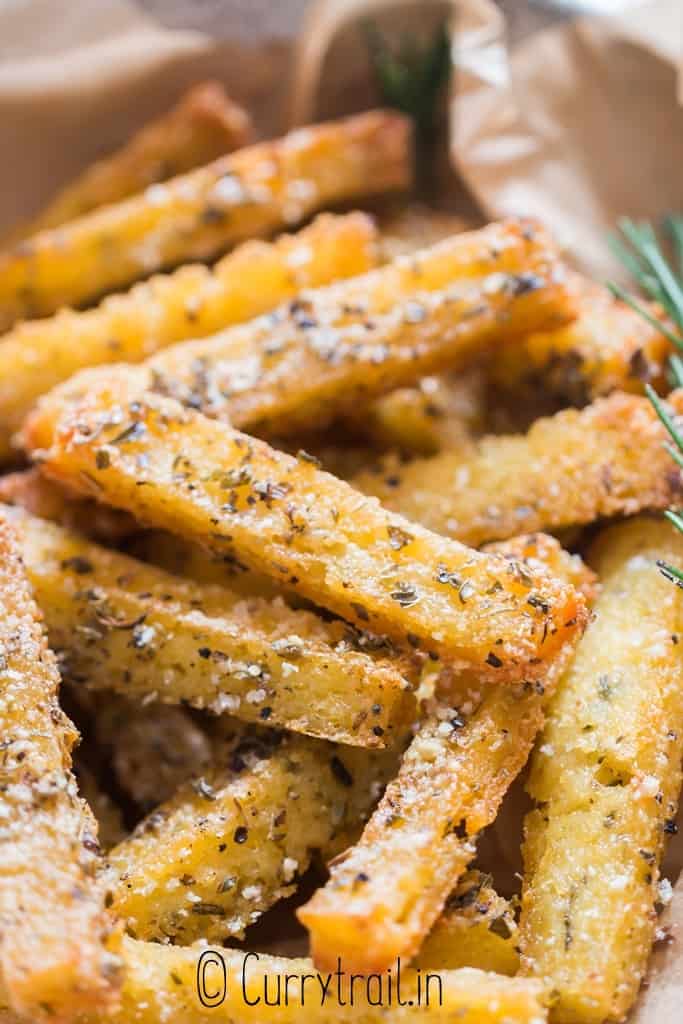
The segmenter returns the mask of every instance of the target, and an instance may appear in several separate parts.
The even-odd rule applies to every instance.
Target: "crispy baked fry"
[[[574,274],[569,282],[577,303],[577,319],[569,325],[552,331],[533,333],[523,340],[515,354],[504,350],[489,368],[492,380],[505,392],[512,391],[522,401],[542,395],[547,399],[562,400],[581,406],[598,397],[617,391],[642,393],[644,381],[660,387],[664,382],[667,363],[672,346],[665,336],[623,301],[614,297],[607,288]]]
[[[447,240],[423,252],[339,284],[301,293],[295,302],[284,305],[271,314],[208,338],[173,347],[148,360],[149,386],[211,416],[261,435],[286,436],[323,425],[339,414],[357,415],[359,404],[441,368],[464,368],[489,348],[511,343],[531,330],[570,319],[574,311],[564,285],[565,272],[552,242],[536,222],[522,220],[503,222]]]
[[[121,809],[101,787],[93,772],[82,762],[77,757],[74,766],[79,792],[93,812],[98,828],[98,838],[101,849],[106,852],[110,848],[123,840],[126,834]]]
[[[474,855],[477,834],[493,821],[505,792],[524,765],[544,718],[544,707],[574,647],[571,642],[561,649],[535,686],[527,682],[520,687],[482,687],[479,679],[458,680],[450,704],[442,698],[426,717],[405,755],[397,777],[390,783],[358,842],[343,859],[331,865],[330,879],[297,914],[309,931],[314,963],[327,970],[339,955],[349,970],[370,971],[384,970],[398,957],[412,958],[444,907],[446,900]],[[530,571],[530,566],[516,563],[520,572]],[[561,562],[552,552],[556,567]]]
[[[21,1018],[15,1014],[10,1010],[0,1006],[0,1024],[26,1024],[26,1018]],[[1,988],[0,990],[0,999],[3,999]]]
[[[212,745],[209,737],[184,708],[156,703],[138,704],[108,692],[99,695],[95,703],[93,730],[100,748],[108,754],[118,790],[125,794],[145,813],[171,797],[182,783],[194,775],[199,775],[212,761]]]
[[[50,521],[95,540],[120,545],[125,541],[124,548],[128,554],[157,566],[176,576],[189,577],[199,582],[227,586],[243,598],[258,597],[273,598],[281,594],[281,589],[269,578],[249,570],[234,559],[223,557],[161,530],[142,530],[129,514],[83,497],[74,495],[45,476],[36,466],[30,469],[0,476],[0,502],[9,505],[17,505],[36,517]],[[296,605],[296,598],[293,594],[289,602]]]
[[[90,166],[56,195],[43,211],[30,222],[12,232],[11,241],[15,242],[40,231],[57,227],[99,207],[122,200],[152,185],[207,163],[248,143],[252,136],[251,120],[247,112],[229,98],[219,81],[207,81],[190,88],[172,109],[144,126],[119,149]]]
[[[402,1005],[398,1002],[395,976],[389,1009],[387,976],[383,977],[382,1006],[368,1002],[364,979],[355,982],[354,1005],[350,1006],[350,978],[342,974],[339,988],[336,974],[331,977],[327,997],[320,997],[327,978],[317,981],[311,960],[282,958],[217,948],[213,968],[205,956],[204,992],[226,994],[223,1000],[214,997],[213,1006],[204,1005],[199,998],[197,978],[201,947],[182,948],[124,938],[123,953],[126,971],[122,1009],[111,1018],[111,1024],[165,1024],[169,1019],[189,1024],[210,1021],[234,1024],[251,1024],[255,1019],[266,1024],[326,1024],[385,1024],[389,1012],[392,1023],[417,1020],[445,1024],[544,1024],[546,1018],[544,985],[534,979],[509,978],[468,968],[440,973],[441,985],[430,980],[427,1000],[427,972],[421,974],[420,997],[417,991],[417,973],[402,965],[400,993]],[[268,978],[268,1002],[275,1002],[279,975],[281,997],[277,1006],[265,1004],[265,985]],[[370,989],[370,1000],[378,1004],[377,983]],[[290,974],[289,999],[285,1000],[285,976]],[[220,965],[220,956],[226,966],[225,985]],[[76,1024],[96,1024],[90,1017]],[[301,981],[306,973],[313,980]]]
[[[0,522],[0,734],[3,748],[1,797],[2,837],[0,844],[0,970],[11,1008],[35,1021],[69,1021],[78,1010],[98,1006],[105,1010],[116,1005],[118,990],[115,967],[116,936],[104,907],[104,889],[93,877],[97,866],[97,825],[88,807],[78,796],[69,756],[77,733],[57,704],[58,674],[56,662],[44,639],[39,614],[22,567],[17,542],[8,523]]]
[[[407,205],[380,212],[378,216],[379,226],[382,234],[381,243],[382,253],[387,260],[392,260],[404,255],[409,255],[420,249],[433,244],[447,237],[472,229],[474,225],[466,221],[460,216],[449,211],[436,209],[414,201]]]
[[[138,528],[133,518],[122,511],[105,506],[93,500],[75,496],[49,479],[37,467],[0,476],[0,500],[3,504],[20,506],[34,516],[58,523],[68,529],[72,529],[94,539],[116,543]]]
[[[306,287],[317,287],[338,279],[363,273],[376,264],[376,230],[368,217],[358,212],[342,216],[322,215],[298,234],[284,235],[272,242],[254,240],[245,242],[211,269],[198,264],[182,267],[170,274],[155,276],[124,293],[107,297],[98,307],[84,311],[62,310],[50,319],[18,324],[0,342],[0,457],[11,455],[11,437],[39,396],[84,367],[118,361],[139,362],[161,348],[189,338],[201,338],[241,320],[246,320],[268,311]]]
[[[371,194],[408,187],[411,178],[409,122],[396,112],[373,111],[343,120],[293,131],[282,139],[251,146],[120,202],[90,213],[63,227],[41,233],[13,247],[0,258],[0,327],[7,329],[15,320],[46,315],[66,305],[80,305],[108,291],[116,290],[157,270],[190,261],[208,259],[245,239],[267,235],[285,225],[297,224],[321,207]]]
[[[89,542],[51,523],[29,517],[19,509],[7,509],[17,527],[28,575],[46,619],[51,644],[62,654],[62,670],[68,680],[132,697],[207,707],[216,712],[230,711],[244,720],[277,725],[358,745],[382,746],[414,708],[399,663],[364,652],[360,640],[341,622],[327,622],[313,613],[289,609],[283,600],[244,599],[223,587],[200,586]]]
[[[372,442],[385,448],[395,449],[409,456],[432,455],[443,450],[468,451],[476,434],[481,432],[485,405],[483,376],[480,370],[475,369],[467,373],[423,378],[416,387],[397,389],[372,404],[361,421],[355,420],[356,430],[361,429]]]
[[[551,707],[543,736],[532,763],[529,791],[539,805],[526,819],[525,870],[521,932],[524,969],[549,978],[559,997],[553,1012],[556,1021],[577,1024],[623,1020],[636,995],[646,966],[656,923],[655,906],[663,846],[674,819],[680,786],[683,748],[683,670],[678,646],[683,624],[683,593],[660,576],[656,559],[683,565],[683,539],[668,523],[643,517],[608,529],[590,553],[604,587],[592,621]]]
[[[274,902],[294,891],[296,879],[305,872],[316,849],[328,855],[338,836],[361,826],[398,763],[398,753],[389,751],[379,754],[261,730],[258,734],[248,732],[215,745],[216,764],[182,787],[137,827],[133,835],[109,853],[107,878],[113,912],[125,920],[127,931],[137,937],[186,944],[202,937],[214,942],[241,935]]]
[[[647,398],[618,393],[596,401],[582,411],[566,410],[536,422],[525,436],[488,436],[477,443],[474,454],[446,453],[381,472],[367,471],[353,481],[363,492],[377,496],[386,508],[474,546],[515,535],[521,531],[552,530],[591,522],[601,517],[632,514],[640,510],[665,508],[681,496],[681,476],[662,444],[667,435]],[[683,413],[683,391],[668,397],[674,413]]]
[[[203,584],[214,584],[226,587],[242,598],[261,598],[272,599],[283,596],[282,589],[271,578],[248,569],[233,558],[215,553],[177,536],[161,530],[146,530],[132,537],[126,542],[125,549],[128,554],[157,566],[174,575],[193,579]],[[304,604],[295,595],[287,594],[286,602],[294,608]]]
[[[543,566],[555,576],[568,582],[582,595],[589,607],[593,605],[599,592],[598,577],[579,555],[568,552],[555,537],[541,533],[514,536],[508,540],[485,544],[482,550],[500,554],[505,557],[524,564],[532,570]]]
[[[424,721],[404,757],[399,774],[390,784],[358,843],[341,862],[331,865],[331,878],[297,914],[309,931],[313,960],[322,969],[329,969],[340,955],[348,970],[370,972],[386,970],[398,957],[411,959],[439,916],[452,889],[474,856],[477,834],[493,820],[506,790],[524,765],[543,720],[543,699],[534,687],[493,686],[485,694],[482,686],[463,693],[460,706],[442,704]],[[551,666],[544,682],[536,685],[552,690],[560,668]],[[479,697],[480,703],[467,715],[462,708],[472,708]]]
[[[564,321],[573,314],[563,283],[565,274],[550,240],[534,221],[509,221],[448,240],[420,254],[328,287],[301,293],[295,302],[281,306],[274,312],[208,338],[176,345],[148,360],[138,375],[147,388],[175,398],[209,416],[228,420],[233,426],[282,437],[320,426],[336,415],[357,413],[358,403],[442,367],[464,364],[481,355],[484,344],[498,345],[529,330],[533,322]],[[78,377],[65,388],[71,395],[88,378]]]
[[[675,1021],[680,1007],[680,995],[679,982],[681,966],[681,938],[683,934],[683,879],[679,877],[671,892],[671,898],[661,914],[656,933],[656,943],[649,963],[646,982],[642,987],[631,1015],[632,1024],[659,1024],[668,1020]]]
[[[264,571],[319,604],[374,633],[386,634],[399,643],[421,646],[480,673],[480,678],[506,683],[544,676],[547,662],[582,625],[583,605],[574,589],[542,572],[517,572],[518,566],[496,555],[481,554],[441,538],[389,513],[344,483],[320,471],[305,457],[294,458],[157,395],[141,395],[136,382],[137,368],[125,368],[117,375],[85,372],[89,385],[85,402],[72,406],[59,393],[47,398],[26,429],[26,439],[52,437],[52,448],[43,454],[48,474],[122,508],[134,509],[139,518],[223,552],[234,553],[244,564]],[[84,385],[80,379],[74,386],[79,393]]]
[[[442,970],[473,967],[513,977],[519,969],[518,930],[511,904],[492,889],[489,878],[474,870],[466,873],[448,899],[444,911],[422,945],[412,965],[423,969]]]

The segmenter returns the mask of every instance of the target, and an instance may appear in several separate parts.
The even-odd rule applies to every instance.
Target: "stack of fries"
[[[664,387],[668,339],[600,287],[568,271],[542,225],[522,218],[463,233],[457,220],[410,205],[385,220],[355,209],[377,196],[411,189],[411,136],[403,116],[381,110],[250,145],[250,118],[210,82],[70,186],[38,219],[7,241],[0,257],[0,500],[0,746],[0,1001],[6,1022],[299,1022],[372,1024],[415,1017],[466,1024],[624,1021],[636,997],[671,887],[659,872],[666,842],[674,831],[683,753],[683,594],[657,571],[658,559],[683,567],[683,538],[654,513],[681,498],[681,476],[642,383]],[[522,892],[500,892],[477,847],[528,760],[531,809],[524,820]],[[312,959],[282,957],[285,940]],[[673,414],[683,413],[683,394],[667,397]],[[264,954],[267,921],[279,942]]]

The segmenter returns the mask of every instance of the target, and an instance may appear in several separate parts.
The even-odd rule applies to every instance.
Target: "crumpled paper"
[[[659,0],[634,6],[617,19],[586,18],[534,35],[512,53],[506,76],[499,59],[480,60],[478,68],[464,67],[456,72],[456,95],[452,108],[452,155],[465,181],[489,216],[526,212],[547,221],[581,266],[601,278],[613,275],[616,269],[604,241],[620,216],[657,220],[683,206],[680,169],[683,156],[683,107],[678,102],[677,75],[683,56],[683,6],[679,0]]]
[[[304,11],[304,0],[293,0],[284,19],[280,0],[277,18],[258,16],[252,0],[232,0],[236,18],[229,35],[218,39],[198,31],[163,28],[130,0],[3,0],[0,13],[0,233],[35,212],[54,192],[93,160],[116,147],[145,122],[169,108],[189,85],[211,76],[223,81],[231,95],[250,109],[261,135],[272,135],[293,124],[373,106],[377,99],[359,23],[368,14],[388,32],[423,30],[446,16],[452,27],[454,73],[449,115],[449,151],[455,172],[445,188],[474,196],[482,219],[518,213],[539,215],[556,233],[576,263],[599,278],[618,275],[604,240],[619,216],[654,219],[683,206],[683,113],[677,79],[683,63],[683,4],[678,0],[633,1],[622,17],[606,20],[584,18],[540,33],[508,52],[502,15],[491,0],[313,0]],[[662,940],[654,954],[650,980],[632,1017],[637,1024],[676,1024],[683,999],[683,880],[662,922]],[[504,813],[487,842],[487,853],[514,870],[508,842],[512,818]],[[668,859],[668,876],[675,879],[683,862],[683,843],[674,841]]]

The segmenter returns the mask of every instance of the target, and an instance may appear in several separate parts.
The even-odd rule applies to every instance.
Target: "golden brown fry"
[[[270,444],[293,455],[303,451],[317,461],[320,468],[343,480],[349,481],[358,473],[365,469],[377,456],[377,452],[368,446],[367,440],[351,429],[347,419],[335,421],[324,431],[272,439]]]
[[[434,209],[421,203],[413,202],[406,206],[382,212],[378,215],[379,226],[382,234],[381,245],[382,253],[387,260],[393,260],[401,256],[409,255],[420,249],[433,244],[447,237],[472,229],[473,225],[460,216],[445,210]]]
[[[522,220],[505,222],[447,240],[434,247],[345,282],[303,293],[271,314],[205,339],[174,346],[148,360],[149,388],[171,396],[209,416],[228,420],[235,426],[260,435],[287,436],[326,424],[336,415],[348,414],[354,417],[367,400],[441,369],[466,367],[490,348],[509,344],[542,325],[565,323],[574,313],[564,285],[565,272],[552,242],[536,222]]]
[[[667,834],[672,831],[680,787],[683,746],[683,673],[679,644],[683,623],[683,594],[659,573],[657,559],[683,567],[683,539],[668,523],[643,517],[605,530],[590,553],[603,587],[593,620],[550,708],[546,727],[532,763],[529,791],[539,805],[526,820],[525,871],[521,933],[524,970],[549,978],[559,997],[552,1016],[559,1022],[583,1024],[623,1020],[635,998],[646,967],[655,928],[659,867]]]
[[[534,221],[509,221],[449,240],[414,257],[328,287],[300,294],[296,301],[279,307],[275,312],[208,338],[176,345],[148,360],[137,376],[146,388],[172,397],[212,417],[228,420],[233,426],[284,437],[317,427],[339,414],[357,414],[357,404],[441,367],[464,364],[481,355],[482,346],[501,343],[529,331],[533,322],[564,321],[573,314],[563,283],[565,274],[550,240]],[[89,378],[78,376],[64,388],[71,395]]]
[[[90,166],[60,192],[35,219],[12,232],[11,240],[15,242],[40,231],[57,227],[102,206],[122,200],[152,185],[202,165],[247,144],[253,135],[249,114],[227,96],[221,82],[207,81],[190,88],[172,109],[146,125],[126,142],[120,149]]]
[[[524,531],[551,530],[588,523],[602,517],[633,514],[639,510],[664,508],[677,501],[682,492],[680,474],[663,446],[667,435],[648,400],[643,397],[616,393],[579,411],[569,409],[535,423],[526,435],[486,437],[477,443],[474,454],[446,453],[391,469],[388,473],[367,472],[355,478],[355,484],[366,493],[376,495],[385,507],[434,530],[475,546]],[[668,398],[675,413],[683,412],[683,392],[675,392]]]
[[[101,849],[105,852],[124,838],[126,833],[121,810],[101,787],[96,777],[86,764],[81,761],[77,757],[74,766],[79,792],[93,812],[98,828],[98,838]]]
[[[21,1018],[8,1009],[0,1006],[0,1024],[26,1024],[26,1018]],[[0,999],[4,998],[2,995],[2,991],[0,989]]]
[[[412,958],[441,913],[448,896],[474,856],[477,834],[494,820],[505,792],[524,765],[544,718],[544,707],[574,647],[571,642],[563,647],[535,685],[525,681],[520,687],[483,687],[477,678],[458,679],[451,695],[452,704],[445,701],[446,682],[440,679],[441,699],[425,719],[406,753],[396,779],[391,782],[358,842],[341,861],[332,864],[330,879],[297,914],[310,933],[312,955],[317,965],[327,970],[339,955],[350,970],[368,971],[385,970],[398,956]],[[561,560],[549,543],[554,566],[562,571]],[[531,571],[530,564],[515,563],[519,572]]]
[[[195,260],[205,260],[248,238],[265,236],[285,226],[297,224],[322,207],[374,193],[405,188],[411,183],[409,121],[395,112],[373,111],[340,121],[296,130],[278,140],[248,147],[114,205],[104,207],[62,227],[43,232],[13,247],[0,258],[0,327],[5,329],[18,319],[47,315],[66,305],[77,306],[163,268]]]
[[[191,1024],[207,1021],[229,1024],[288,1024],[380,1024],[386,1024],[389,1012],[392,1024],[407,1024],[415,1020],[436,1024],[542,1024],[547,1020],[544,985],[534,979],[509,978],[472,969],[441,972],[441,985],[433,973],[427,985],[427,973],[422,971],[419,998],[416,972],[402,965],[400,989],[400,1005],[395,974],[390,998],[388,994],[388,976],[383,976],[380,998],[376,981],[370,985],[369,1001],[364,978],[353,983],[354,1006],[350,1006],[351,982],[349,974],[331,975],[326,997],[322,995],[327,976],[318,981],[311,961],[251,954],[236,950],[206,948],[203,977],[205,994],[218,992],[211,1005],[205,1006],[199,998],[197,980],[201,946],[188,948],[135,941],[126,937],[123,944],[125,979],[122,1009],[108,1020],[113,1024],[164,1024],[171,1020]],[[79,1018],[76,1024],[96,1024],[91,1017]],[[281,995],[278,1006],[273,1006],[279,986]],[[209,955],[214,954],[213,968],[209,962]],[[219,963],[225,964],[225,977]],[[285,999],[286,984],[289,998]]]
[[[93,500],[75,496],[49,479],[37,467],[0,476],[0,503],[19,506],[34,516],[58,523],[68,529],[72,529],[94,539],[115,543],[139,528],[133,518],[124,512],[103,505]]]
[[[364,972],[383,971],[398,958],[412,958],[441,913],[448,896],[474,855],[477,834],[493,821],[504,794],[525,763],[543,720],[543,690],[551,691],[566,657],[562,652],[537,689],[511,686],[481,687],[464,692],[458,706],[441,703],[422,725],[405,755],[398,776],[388,786],[384,796],[365,829],[362,838],[341,862],[332,865],[330,879],[297,914],[310,933],[311,950],[315,963],[322,969],[331,969],[339,955],[348,969]]]
[[[233,558],[217,554],[184,539],[161,530],[146,530],[129,538],[125,545],[126,553],[158,567],[176,576],[190,578],[202,584],[214,584],[226,587],[241,598],[264,598],[271,600],[283,596],[283,590],[271,578],[248,569]],[[286,603],[292,607],[298,607],[304,604],[296,595],[286,594]]]
[[[372,404],[360,422],[353,420],[357,430],[362,430],[374,444],[399,451],[409,456],[432,455],[443,450],[466,452],[471,448],[474,437],[481,431],[485,406],[483,386],[484,380],[480,370],[476,369],[466,373],[423,378],[416,387],[395,390]]]
[[[670,899],[659,918],[656,934],[656,943],[651,956],[645,983],[642,987],[631,1016],[632,1024],[660,1024],[667,1021],[675,1021],[680,1008],[681,938],[683,934],[683,880],[680,875],[672,890]]]
[[[245,600],[223,587],[198,585],[89,542],[51,523],[29,517],[19,510],[6,509],[16,524],[27,572],[46,620],[51,645],[61,652],[63,673],[68,680],[102,690],[113,690],[125,696],[205,707],[217,713],[228,711],[247,721],[262,722],[360,745],[382,746],[414,710],[401,662],[363,652],[363,641],[339,621],[329,622],[310,612],[290,610],[281,598]]]
[[[424,970],[443,970],[471,967],[512,976],[519,970],[518,929],[510,903],[495,892],[491,887],[489,878],[474,870],[466,873],[448,899],[443,913],[423,943],[413,965]]]
[[[616,298],[604,287],[575,274],[571,279],[571,287],[577,303],[577,320],[559,329],[529,334],[514,353],[503,350],[490,367],[491,380],[505,392],[513,392],[521,402],[542,395],[547,399],[568,401],[579,406],[617,390],[642,393],[645,381],[659,387],[664,383],[667,364],[672,346],[663,333],[652,326],[626,303]],[[656,306],[650,306],[652,315],[661,315]]]
[[[0,796],[2,839],[0,846],[0,971],[11,1008],[35,1021],[70,1021],[78,1010],[100,1006],[104,1010],[115,1007],[118,995],[115,958],[116,938],[104,906],[104,889],[94,878],[98,860],[97,825],[88,807],[78,796],[69,756],[77,733],[56,702],[59,679],[56,662],[45,641],[38,612],[22,567],[17,541],[8,523],[0,522],[0,733],[3,751]]]
[[[276,901],[294,891],[296,879],[306,871],[316,849],[328,856],[338,837],[361,825],[396,767],[399,753],[356,750],[299,737],[262,732],[245,732],[228,743],[221,741],[214,747],[217,763],[186,784],[139,825],[134,834],[109,853],[107,878],[113,912],[125,920],[127,931],[137,937],[187,944],[202,937],[214,942],[239,935]]]
[[[125,551],[134,557],[153,564],[176,576],[189,577],[199,582],[227,586],[243,598],[259,597],[274,598],[282,592],[271,579],[247,569],[235,560],[212,553],[179,537],[157,530],[142,530],[131,515],[89,499],[75,495],[46,477],[36,466],[30,469],[0,476],[0,503],[19,506],[38,518],[48,520],[97,541],[120,545],[124,541]],[[290,596],[289,603],[296,604],[296,596]]]
[[[92,728],[101,751],[109,755],[110,765],[119,791],[127,796],[145,813],[171,797],[182,783],[194,775],[199,775],[212,761],[212,744],[206,733],[184,708],[156,703],[140,704],[105,691],[95,702],[94,722]]]
[[[593,605],[599,592],[598,577],[583,560],[579,555],[569,553],[555,537],[542,533],[515,536],[508,540],[487,544],[481,550],[500,554],[509,559],[527,565],[532,571],[544,567],[555,576],[568,582],[583,596],[589,608]]]
[[[52,447],[43,455],[47,473],[118,507],[133,509],[141,519],[223,552],[234,553],[244,564],[261,570],[319,604],[374,633],[388,634],[396,643],[417,645],[479,672],[482,679],[510,682],[544,676],[547,662],[582,625],[583,604],[574,589],[542,572],[517,573],[517,565],[498,556],[479,553],[444,539],[391,514],[344,483],[320,471],[305,457],[292,457],[158,395],[141,395],[136,378],[138,368],[122,368],[118,375],[87,372],[73,385],[79,394],[86,387],[87,399],[73,406],[57,393],[46,400],[27,428],[26,438],[30,448],[34,437],[52,437]]]
[[[50,319],[21,323],[0,340],[0,458],[11,455],[11,438],[39,396],[84,367],[121,361],[139,362],[164,347],[189,338],[201,338],[234,323],[261,315],[306,287],[317,287],[338,279],[364,273],[376,264],[376,230],[368,217],[358,212],[342,216],[322,215],[297,234],[284,235],[273,242],[249,240],[223,258],[213,269],[198,264],[185,266],[170,274],[155,276],[124,293],[107,297],[97,308],[84,311],[62,310]]]

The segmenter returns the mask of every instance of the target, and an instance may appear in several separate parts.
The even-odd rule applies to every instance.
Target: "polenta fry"
[[[205,164],[248,143],[253,135],[249,114],[227,96],[220,82],[206,81],[188,90],[171,110],[147,124],[115,152],[90,166],[54,197],[44,210],[29,223],[11,233],[12,242],[44,230],[55,228],[102,206],[120,201],[152,185]]]
[[[294,891],[296,878],[305,872],[316,849],[327,856],[337,837],[361,826],[398,763],[398,753],[355,750],[300,737],[262,733],[238,735],[234,742],[216,744],[216,764],[186,784],[139,825],[134,834],[109,853],[107,878],[112,911],[124,920],[128,933],[140,938],[187,944],[201,938],[213,941],[242,936],[245,928],[278,900]]]
[[[590,624],[550,709],[543,736],[532,762],[529,790],[539,806],[527,816],[521,936],[524,972],[547,976],[558,997],[552,1013],[556,1021],[583,1024],[623,1020],[636,996],[647,962],[656,925],[655,907],[663,847],[673,825],[680,787],[683,746],[683,672],[678,645],[683,627],[683,592],[662,578],[656,563],[659,558],[680,566],[683,561],[683,539],[667,522],[641,518],[605,530],[590,553],[591,561],[599,572],[603,589]]]
[[[387,975],[383,979],[381,1005],[376,982],[371,988],[369,1002],[364,978],[356,982],[352,1007],[350,975],[342,973],[338,987],[336,973],[328,983],[327,998],[320,995],[328,978],[317,981],[312,961],[250,954],[237,950],[205,948],[205,958],[201,962],[202,946],[185,948],[123,938],[125,980],[121,1010],[110,1018],[112,1024],[164,1024],[171,1019],[188,1024],[210,1021],[228,1024],[251,1024],[256,1017],[261,1024],[299,1024],[304,1018],[308,1024],[386,1024],[389,1001],[392,1024],[418,1020],[433,1024],[541,1024],[546,1021],[546,992],[542,983],[534,979],[509,978],[468,968],[440,973],[440,985],[432,972],[427,996],[427,975],[402,966],[399,1004],[396,977],[389,998]],[[206,994],[219,993],[203,1003],[198,992],[198,966],[206,965],[201,982]],[[79,1018],[77,1024],[95,1024],[92,1017]],[[267,1005],[275,1002],[279,983],[281,995],[278,1005]],[[288,996],[285,1000],[286,975],[290,976]]]
[[[282,596],[282,589],[270,578],[250,570],[229,556],[224,557],[177,536],[161,530],[146,530],[128,539],[124,547],[127,553],[177,576],[193,579],[200,583],[226,586],[234,593],[243,598],[261,598],[274,599]],[[304,604],[295,595],[287,594],[287,603],[293,607]]]
[[[336,122],[296,130],[281,139],[248,147],[123,201],[92,212],[65,226],[41,233],[16,245],[0,258],[0,328],[6,329],[17,320],[47,315],[64,306],[78,306],[159,270],[195,260],[205,260],[248,238],[264,236],[284,226],[298,224],[320,207],[374,193],[408,187],[411,177],[408,121],[397,113],[374,111]]]
[[[414,709],[401,663],[364,652],[360,640],[341,622],[327,622],[311,612],[290,610],[282,599],[246,601],[222,587],[202,587],[92,543],[55,525],[29,516],[17,509],[6,509],[16,526],[26,569],[45,617],[51,644],[61,654],[63,675],[71,682],[132,697],[205,707],[218,713],[229,711],[243,720],[270,724],[359,745],[383,746]]]
[[[634,514],[640,510],[665,508],[681,497],[681,476],[663,445],[667,435],[647,398],[617,393],[580,410],[566,410],[535,422],[526,435],[486,437],[476,443],[474,454],[446,453],[381,472],[367,471],[353,481],[362,492],[377,496],[385,507],[434,530],[474,546],[527,531],[552,530],[589,523],[603,517]],[[683,391],[668,396],[674,414],[683,412]]]
[[[670,900],[665,907],[658,922],[655,945],[648,968],[647,983],[642,987],[632,1013],[632,1024],[659,1024],[663,1021],[675,1020],[680,1006],[679,982],[681,965],[681,937],[683,933],[683,878],[679,878],[673,887]]]
[[[11,527],[3,520],[0,526],[0,649],[2,758],[0,872],[0,971],[11,1008],[33,1021],[70,1021],[79,1010],[95,1007],[114,1009],[118,996],[115,951],[118,939],[104,907],[104,889],[94,878],[98,860],[97,825],[88,807],[78,796],[69,756],[77,733],[57,704],[59,677],[54,657],[48,649]]]
[[[479,369],[466,373],[423,378],[416,387],[398,389],[375,401],[368,410],[361,423],[354,420],[356,431],[360,429],[371,442],[385,449],[396,450],[407,456],[429,456],[443,450],[466,452],[471,448],[475,437],[480,434],[485,406],[484,379]]]
[[[189,338],[201,338],[234,323],[261,315],[306,287],[317,287],[338,279],[363,273],[376,264],[376,230],[368,217],[358,212],[344,216],[322,215],[297,234],[284,235],[273,242],[254,240],[245,242],[211,269],[199,264],[184,266],[170,274],[158,275],[136,285],[127,293],[107,296],[98,307],[86,311],[62,310],[52,318],[19,324],[0,340],[0,458],[11,455],[11,437],[39,397],[83,367],[122,361],[139,362],[164,347]]]
[[[242,597],[278,597],[282,592],[271,579],[251,571],[236,561],[209,552],[197,545],[159,530],[142,530],[131,515],[89,499],[74,495],[48,478],[36,467],[0,476],[0,503],[19,506],[35,517],[48,520],[91,539],[124,547],[128,554],[157,566],[176,576],[189,577],[199,582],[227,586]]]
[[[81,761],[76,757],[74,769],[78,784],[79,793],[91,809],[97,823],[98,839],[101,849],[106,852],[110,848],[123,840],[126,834],[121,809],[101,787],[96,777],[86,764]]]
[[[464,692],[459,706],[442,704],[424,721],[404,757],[397,777],[389,785],[361,838],[342,861],[332,864],[330,879],[297,914],[309,931],[312,957],[319,968],[329,969],[339,955],[348,969],[369,972],[386,970],[398,957],[411,959],[440,915],[449,894],[475,855],[477,834],[493,821],[505,792],[524,765],[543,720],[543,695],[552,689],[572,647],[569,643],[536,687],[494,686],[482,698],[483,686]],[[475,704],[478,697],[481,703],[467,715],[463,710]]]
[[[542,572],[517,573],[517,565],[496,555],[481,554],[444,539],[391,514],[344,483],[318,470],[303,453],[297,459],[158,395],[140,393],[135,368],[128,367],[104,381],[101,374],[85,370],[90,385],[85,403],[72,406],[58,394],[46,399],[27,427],[25,439],[51,437],[51,449],[43,453],[44,468],[53,477],[136,513],[143,520],[223,552],[234,553],[244,564],[262,571],[364,629],[441,654],[458,665],[476,670],[484,680],[511,682],[544,676],[547,662],[581,628],[584,606],[574,589]]]
[[[296,300],[267,315],[208,338],[171,347],[148,361],[149,389],[175,398],[191,407],[256,434],[283,437],[324,425],[337,415],[356,415],[359,404],[427,374],[450,368],[463,369],[491,348],[509,343],[540,326],[563,323],[574,314],[564,283],[565,271],[547,234],[533,221],[508,221],[448,239],[432,248],[339,284],[300,293]]]
[[[412,257],[327,287],[305,292],[271,313],[208,338],[176,345],[150,358],[138,372],[140,386],[172,398],[211,417],[226,420],[237,428],[284,437],[324,424],[336,415],[355,414],[359,403],[444,366],[460,365],[481,356],[483,346],[522,336],[535,323],[564,322],[574,314],[563,283],[565,272],[546,233],[533,221],[508,221],[456,237]],[[75,396],[80,381],[87,390],[89,379],[78,374],[63,390]]]
[[[146,813],[173,795],[181,784],[194,775],[199,776],[211,763],[213,754],[211,739],[185,708],[157,703],[139,704],[105,691],[95,702],[92,729],[100,751],[107,754],[118,791],[134,802],[139,811]]]
[[[441,210],[412,201],[408,205],[378,213],[378,220],[381,233],[381,248],[384,256],[388,261],[404,255],[409,255],[420,249],[433,244],[445,238],[471,229],[473,225],[458,215],[446,210]]]
[[[342,859],[331,865],[330,879],[297,914],[309,931],[313,960],[327,970],[339,954],[350,970],[371,971],[386,969],[398,956],[412,958],[439,916],[448,897],[474,855],[477,834],[495,819],[502,797],[524,765],[544,718],[544,707],[574,647],[570,642],[561,650],[542,681],[517,687],[482,687],[478,679],[457,680],[452,705],[442,699],[424,721],[404,756],[397,778],[390,783],[357,844]],[[548,545],[556,566],[561,564],[552,544]]]
[[[468,871],[448,898],[443,912],[413,961],[413,965],[422,969],[443,970],[473,967],[513,977],[519,970],[518,928],[510,903],[493,890],[488,879],[478,871]]]
[[[35,467],[29,469],[0,476],[0,502],[6,505],[19,506],[35,517],[51,521],[95,539],[115,543],[126,537],[139,528],[132,517],[120,511],[70,493],[50,480]]]
[[[483,550],[490,553],[497,553],[508,559],[525,565],[532,570],[543,567],[559,578],[567,581],[583,596],[589,608],[593,605],[599,592],[598,577],[579,555],[568,552],[555,537],[542,533],[515,536],[507,540],[484,545]]]
[[[672,346],[665,335],[603,286],[595,284],[576,274],[570,280],[570,286],[577,303],[577,319],[570,324],[556,330],[533,333],[523,340],[514,355],[503,349],[489,369],[491,380],[505,392],[513,392],[519,399],[543,397],[567,401],[580,406],[614,391],[642,393],[645,382],[658,386],[665,384],[666,368]],[[653,316],[659,314],[655,307],[651,307]]]

